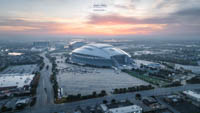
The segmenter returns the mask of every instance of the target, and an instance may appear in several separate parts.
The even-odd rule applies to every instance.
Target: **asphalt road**
[[[21,113],[27,113],[31,111],[33,113],[52,113],[62,111],[64,111],[68,113],[72,113],[77,106],[85,107],[90,106],[95,106],[96,104],[100,104],[105,99],[109,101],[113,100],[111,99],[122,100],[128,99],[133,100],[135,98],[135,94],[138,93],[139,93],[143,96],[155,96],[166,95],[177,92],[187,90],[199,89],[200,88],[200,84],[196,84],[194,85],[188,85],[176,87],[168,88],[158,88],[153,90],[143,91],[131,93],[120,94],[114,95],[110,95],[103,97],[99,98],[91,99],[80,101],[70,103],[58,104],[46,104],[37,109],[34,109],[21,111]]]
[[[52,105],[54,102],[54,95],[52,85],[50,81],[50,76],[52,72],[52,65],[48,59],[48,57],[47,59],[44,52],[43,54],[40,55],[44,58],[45,67],[44,65],[44,67],[41,71],[40,74],[41,72],[41,74],[37,90],[37,95],[36,93],[37,99],[35,106],[34,105],[33,109],[41,109],[39,108],[44,107],[48,105]],[[49,68],[47,70],[46,67],[48,64]]]

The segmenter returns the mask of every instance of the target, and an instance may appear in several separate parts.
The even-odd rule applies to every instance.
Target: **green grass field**
[[[130,75],[145,81],[154,85],[163,86],[167,85],[168,83],[169,85],[169,81],[165,80],[164,80],[160,78],[150,76],[142,75],[144,74],[139,75],[139,74],[135,72],[126,71],[124,71]]]

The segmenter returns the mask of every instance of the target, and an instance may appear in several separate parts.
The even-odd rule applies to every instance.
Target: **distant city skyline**
[[[167,37],[172,36],[180,38],[188,37],[188,39],[192,37],[198,38],[200,34],[199,30],[200,28],[200,0],[0,0],[0,39],[4,37],[27,36],[33,37],[42,36],[48,37],[49,36],[70,36],[91,37],[95,36],[114,37],[121,37],[125,36],[130,37],[138,36],[151,37]]]

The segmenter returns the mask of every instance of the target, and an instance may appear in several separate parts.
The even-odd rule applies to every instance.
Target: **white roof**
[[[16,102],[16,104],[27,104],[29,100],[28,98],[24,99],[21,99]]]
[[[94,44],[88,44],[79,48],[78,48],[71,52],[73,53],[77,53],[87,55],[95,56],[104,58],[109,59],[112,57],[110,56],[121,55],[126,55],[130,57],[130,55],[124,51],[120,49],[113,47],[112,45],[106,44],[92,43]]]
[[[200,94],[199,94],[196,92],[189,90],[187,91],[183,91],[183,93],[197,99],[200,100]]]
[[[72,41],[74,42],[70,42],[70,45],[78,44],[78,43],[82,44],[86,44],[86,42],[80,41]]]
[[[0,78],[0,87],[8,87],[17,86],[18,88],[22,87],[26,85],[30,85],[31,82],[34,76],[33,74],[26,74],[22,75],[14,74],[3,74],[5,75],[1,75]]]
[[[142,111],[142,108],[136,105],[132,105],[130,106],[122,107],[110,109],[109,110],[108,109],[109,113],[129,113],[141,111],[140,112]]]

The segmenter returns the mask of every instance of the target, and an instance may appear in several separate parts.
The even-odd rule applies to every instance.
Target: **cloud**
[[[50,30],[51,31],[52,31],[55,29],[51,26],[58,26],[59,23],[51,22],[45,22],[31,21],[28,19],[23,19],[7,18],[8,19],[3,18],[1,19],[0,20],[0,31],[1,31],[0,33],[4,33],[4,34],[6,33],[11,34],[9,33],[16,34],[39,34],[37,35],[42,34],[48,34]]]
[[[17,34],[22,34],[39,35],[43,34],[50,35],[52,34],[57,35],[129,35],[142,34],[146,34],[150,33],[154,30],[157,30],[162,29],[163,25],[158,25],[156,26],[139,24],[137,25],[114,25],[106,26],[108,25],[91,24],[87,22],[83,23],[68,23],[48,22],[42,22],[32,21],[28,19],[6,19],[2,20],[1,18],[0,25],[0,32],[6,33],[7,32],[8,34],[12,33]],[[119,20],[116,21],[120,21],[120,18]],[[127,21],[128,23],[130,22],[128,21]]]
[[[200,8],[192,8],[188,9],[180,10],[174,13],[174,15],[183,16],[192,16],[193,17],[200,16]]]
[[[189,1],[192,1],[190,0],[156,0],[156,2],[154,4],[154,8],[159,9],[160,9],[168,7],[177,6],[185,3]]]
[[[191,8],[187,9],[181,9],[175,12],[163,17],[158,15],[153,17],[140,18],[132,16],[127,16],[121,15],[117,13],[99,14],[92,14],[88,16],[87,21],[75,20],[71,19],[70,21],[63,18],[48,18],[42,19],[18,18],[0,17],[0,34],[5,33],[9,34],[12,33],[18,34],[19,33],[23,34],[38,35],[44,34],[49,35],[55,34],[56,35],[84,35],[82,36],[89,35],[145,35],[155,34],[159,35],[176,34],[182,35],[189,34],[200,34],[198,31],[200,28],[200,8]]]
[[[137,5],[140,1],[141,0],[117,0],[119,1],[115,1],[115,2],[111,4],[114,5],[115,9],[123,10],[127,11],[128,10],[134,11],[135,10]]]
[[[0,31],[23,31],[36,30],[40,28],[31,27],[23,26],[0,26]]]
[[[111,25],[116,24],[161,24],[176,23],[176,19],[172,18],[158,18],[160,17],[152,18],[139,19],[135,17],[132,17],[122,16],[115,14],[111,14],[109,15],[91,15],[88,22],[90,24],[97,24],[101,25],[102,23],[102,25],[106,24],[110,25],[109,24]]]
[[[173,13],[170,15],[172,18],[176,18],[178,20],[178,24],[187,25],[185,24],[192,26],[200,25],[200,8],[188,8],[190,9],[178,10],[177,12]]]
[[[115,7],[118,8],[125,9],[125,10],[129,9],[133,9],[136,8],[132,5],[128,5],[116,4]]]
[[[192,34],[197,36],[200,35],[199,28],[200,30],[200,8],[199,8],[193,7],[195,8],[190,8],[180,9],[166,16],[162,17],[157,16],[146,18],[140,19],[136,17],[126,16],[122,16],[118,14],[98,15],[95,14],[91,15],[90,15],[89,19],[88,24],[97,25],[105,25],[109,26],[116,25],[150,25],[161,29],[152,29],[153,27],[146,28],[141,30],[142,31],[149,31],[148,33],[152,34],[151,33],[159,35],[177,34],[181,36],[182,35],[192,35]],[[130,27],[129,31],[134,30],[139,31],[139,28],[135,29],[133,28],[132,30]]]

